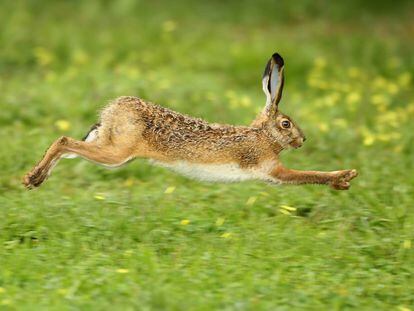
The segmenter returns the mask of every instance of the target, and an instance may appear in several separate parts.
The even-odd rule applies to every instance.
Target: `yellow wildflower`
[[[62,288],[61,288],[57,290],[57,293],[63,296],[67,294],[68,293],[68,289]]]
[[[383,104],[377,106],[377,110],[382,113],[386,111],[387,111],[387,105]]]
[[[44,66],[46,66],[52,63],[54,59],[54,58],[53,54],[49,51],[42,47],[36,47],[34,50],[34,54],[37,61],[39,65]]]
[[[361,95],[357,92],[353,91],[355,92],[350,92],[346,98],[346,100],[347,106],[350,111],[354,111],[356,108],[357,103],[359,103],[361,99]]]
[[[327,89],[329,86],[327,82],[323,80],[321,76],[318,74],[313,72],[309,74],[309,75],[307,78],[307,82],[309,86],[323,90]]]
[[[328,95],[325,97],[325,105],[329,107],[331,107],[335,105],[338,101],[340,97],[341,96],[337,93],[333,93]]]
[[[376,107],[377,105],[378,110],[383,111],[385,111],[389,103],[388,97],[387,97],[382,94],[375,94],[371,96],[371,101]]]
[[[225,95],[227,98],[229,102],[230,108],[235,109],[239,108],[240,106],[240,101],[237,96],[235,91],[231,90],[227,90],[229,91],[226,91]]]
[[[327,82],[322,80],[319,80],[316,86],[318,88],[322,90],[324,90],[328,89],[329,86]]]
[[[127,269],[122,268],[118,268],[116,271],[117,273],[124,274],[129,273],[129,270]]]
[[[311,87],[317,87],[318,83],[318,79],[314,78],[316,77],[310,76],[309,76],[307,80],[308,85]]]
[[[252,106],[251,105],[251,100],[247,95],[243,95],[240,99],[240,102],[241,106],[246,107]]]
[[[359,68],[355,67],[350,67],[347,72],[349,77],[354,78],[359,77],[361,74],[361,72]]]
[[[365,135],[365,136],[363,140],[363,144],[366,146],[370,146],[373,145],[374,141],[375,143],[375,139],[374,135],[370,134],[369,134]]]
[[[380,89],[384,88],[387,84],[388,83],[386,79],[384,77],[380,76],[377,77],[373,80],[372,85],[375,88]]]
[[[319,124],[318,122],[318,126],[321,132],[326,132],[330,129],[329,128],[328,124],[320,122]]]
[[[167,188],[164,192],[166,194],[171,194],[175,191],[176,187],[175,186],[171,186]]]
[[[406,249],[411,249],[412,245],[411,240],[404,240],[403,244],[403,248]]]
[[[387,87],[386,88],[388,92],[389,93],[393,95],[397,94],[399,90],[399,88],[397,84],[393,83],[388,83]]]
[[[379,141],[387,142],[391,140],[391,135],[385,134],[380,134],[375,137],[377,137]]]
[[[327,63],[326,59],[322,57],[318,57],[314,60],[314,64],[315,68],[320,69],[322,69],[326,67]]]
[[[361,95],[359,93],[355,92],[351,92],[346,98],[347,103],[349,104],[353,104],[360,101],[361,97]]]
[[[338,294],[342,296],[347,296],[348,294],[348,292],[346,288],[344,287],[340,287],[337,291]]]
[[[96,195],[93,197],[97,200],[105,200],[105,197],[102,195]]]
[[[240,106],[240,101],[237,97],[236,93],[233,91],[227,91],[225,95],[229,101],[230,107],[230,108],[235,109],[239,108]]]
[[[48,82],[52,82],[56,81],[57,76],[55,72],[51,71],[48,71],[45,76],[46,81]]]
[[[393,127],[398,127],[403,117],[399,115],[396,111],[388,110],[388,111],[378,116],[378,123],[380,124],[384,124],[389,125]]]
[[[176,29],[177,25],[175,21],[171,20],[167,20],[162,24],[162,28],[164,32],[172,32]]]
[[[171,86],[171,82],[167,79],[161,79],[157,82],[159,83],[158,86],[160,90],[165,90],[170,88]]]
[[[8,305],[12,304],[12,300],[8,299],[3,299],[0,304],[3,305]]]
[[[135,252],[132,250],[126,250],[124,253],[125,256],[129,257]]]
[[[397,140],[401,139],[401,135],[402,136],[400,132],[392,132],[388,135],[390,135],[391,139],[396,140]]]
[[[348,124],[346,120],[346,119],[341,118],[337,118],[333,120],[333,124],[339,127],[343,128],[347,128]]]
[[[188,219],[185,219],[181,220],[180,224],[184,226],[188,225],[190,222],[190,220]]]
[[[78,65],[82,65],[88,62],[89,58],[87,54],[82,50],[76,50],[73,55],[73,62]]]
[[[218,218],[217,219],[215,223],[216,226],[222,226],[224,224],[225,220],[225,218],[220,217]]]
[[[401,153],[403,149],[403,146],[401,145],[396,146],[393,150],[393,152],[397,153]]]
[[[281,205],[280,208],[286,210],[290,212],[298,210],[297,209],[297,208],[286,205]]]
[[[248,206],[251,206],[256,202],[257,198],[258,197],[253,196],[251,198],[250,196],[246,202],[247,207]]]
[[[133,79],[137,79],[140,75],[140,70],[136,68],[127,68],[126,73],[128,77],[128,78]]]
[[[231,234],[230,232],[226,232],[224,233],[219,237],[224,238],[226,238],[224,239],[230,238]]]
[[[135,182],[134,178],[130,177],[126,179],[124,183],[124,186],[128,187],[132,187],[135,183]]]
[[[70,129],[71,125],[69,121],[65,120],[61,119],[63,120],[58,120],[55,122],[55,126],[61,131],[66,131]]]

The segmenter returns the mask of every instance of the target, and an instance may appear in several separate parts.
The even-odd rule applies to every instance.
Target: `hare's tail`
[[[101,123],[97,123],[93,125],[88,132],[82,139],[82,141],[84,141],[88,142],[94,140],[97,136],[98,130],[101,125]]]

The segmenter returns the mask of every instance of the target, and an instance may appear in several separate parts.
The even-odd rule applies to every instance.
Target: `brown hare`
[[[301,171],[284,168],[279,159],[279,152],[290,147],[297,148],[306,140],[302,130],[287,116],[280,112],[278,105],[281,99],[284,81],[284,62],[281,56],[275,52],[267,64],[262,81],[267,100],[264,109],[249,126],[241,126],[210,124],[202,120],[181,114],[135,97],[121,97],[112,102],[102,111],[99,123],[93,126],[82,141],[65,136],[58,139],[51,145],[41,160],[24,178],[23,183],[28,188],[38,187],[50,174],[53,168],[61,158],[69,158],[79,156],[95,163],[110,167],[118,167],[138,157],[151,159],[155,163],[171,169],[184,175],[206,181],[219,182],[236,182],[246,180],[260,180],[275,184],[324,184],[339,190],[347,190],[350,186],[350,180],[357,176],[357,170],[344,170],[327,172],[315,171]]]

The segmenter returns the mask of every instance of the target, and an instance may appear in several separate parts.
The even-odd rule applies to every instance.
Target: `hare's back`
[[[121,97],[104,109],[102,113],[102,123],[108,128],[110,133],[127,133],[129,141],[133,141],[139,144],[139,150],[143,151],[155,160],[172,161],[181,161],[197,163],[239,163],[249,166],[257,164],[263,156],[263,143],[265,139],[259,129],[241,126],[211,124],[201,119],[188,116],[135,97]],[[234,171],[231,166],[218,169]],[[200,167],[194,167],[190,169],[199,171]],[[188,170],[179,164],[180,170]]]
[[[127,96],[122,96],[112,102],[101,111],[101,120],[104,122],[111,123],[118,120],[126,121],[128,123],[143,123],[144,127],[156,129],[163,128],[166,132],[168,129],[175,130],[187,130],[209,128],[209,123],[201,119],[189,116],[141,99],[137,97]]]

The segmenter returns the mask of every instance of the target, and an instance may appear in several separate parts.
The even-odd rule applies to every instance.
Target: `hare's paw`
[[[330,183],[331,187],[337,190],[348,190],[350,186],[350,181],[358,175],[358,172],[354,169],[350,170],[344,170],[335,172],[334,180]]]
[[[23,181],[23,185],[28,189],[32,189],[41,185],[41,184],[46,178],[47,177],[46,174],[43,174],[42,170],[38,168],[35,168],[32,170],[24,176]]]

